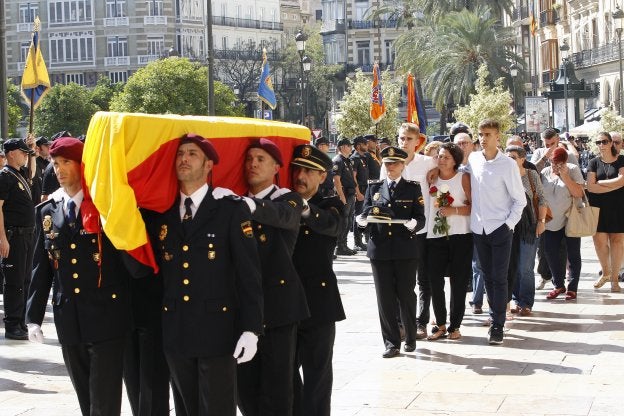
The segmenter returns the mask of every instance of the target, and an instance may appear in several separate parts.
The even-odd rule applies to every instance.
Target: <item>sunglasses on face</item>
[[[603,139],[605,140],[596,140],[595,143],[597,145],[605,145],[609,143],[610,141],[607,139]]]
[[[622,145],[622,141],[613,141],[613,144],[616,145]]]

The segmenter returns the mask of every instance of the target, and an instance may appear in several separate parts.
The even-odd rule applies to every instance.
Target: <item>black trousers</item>
[[[450,303],[450,322],[449,331],[459,328],[464,317],[467,282],[472,278],[471,266],[473,245],[472,234],[458,234],[447,237],[428,239],[428,253],[427,268],[431,283],[433,307],[437,325],[446,325],[447,312],[444,289],[447,264],[449,268],[451,294]]]
[[[349,232],[353,226],[353,222],[355,202],[355,195],[345,193],[346,202],[342,215],[343,219],[337,241],[337,247],[342,248],[347,247],[347,237]]]
[[[417,298],[415,294],[417,259],[379,260],[371,259],[371,263],[376,293],[382,336],[386,348],[400,348],[401,341],[397,316],[400,310],[402,321],[405,331],[405,344],[414,344],[416,339],[416,308]]]
[[[185,414],[191,416],[236,416],[236,359],[231,355],[216,357],[186,357],[179,355],[165,353],[171,374],[172,380],[178,391],[184,407]]]
[[[430,319],[431,293],[431,284],[427,268],[428,246],[426,235],[426,233],[416,234],[417,246],[417,251],[418,255],[417,260],[417,274],[418,294],[417,325],[420,326],[426,327]]]
[[[299,327],[297,333],[297,350],[294,383],[294,416],[329,416],[331,412],[331,399],[333,380],[333,369],[332,365],[333,351],[336,329],[334,322],[318,325],[308,325],[304,322]],[[299,371],[299,367],[302,368],[303,380]]]
[[[77,395],[82,415],[87,416],[119,416],[121,411],[122,387],[123,357],[126,338],[118,338],[112,340],[95,343],[83,343],[76,345],[61,345],[63,358],[71,380]]]
[[[163,349],[162,340],[162,335],[160,328],[136,327],[128,337],[124,358],[124,369],[123,373],[128,399],[134,416],[152,416],[169,415],[170,411],[169,402],[169,381],[170,375]]]
[[[4,316],[5,327],[8,332],[20,328],[25,330],[25,308],[32,271],[33,249],[33,228],[19,228],[7,227],[6,231],[10,246],[9,256],[1,261],[1,266],[4,276],[4,284],[3,293],[5,318]]]
[[[266,329],[264,335],[260,336],[258,342],[258,350],[253,360],[238,366],[238,405],[241,412],[244,416],[291,416],[293,409],[293,384],[297,328],[295,323],[274,328]]]

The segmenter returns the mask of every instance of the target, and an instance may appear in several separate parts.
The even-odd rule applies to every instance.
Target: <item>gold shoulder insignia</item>
[[[249,238],[253,238],[253,229],[251,223],[251,221],[245,221],[241,223],[241,229],[245,237]]]
[[[420,196],[419,197],[418,201],[421,206],[424,206],[424,200],[422,195]]]
[[[52,219],[50,215],[45,215],[43,219],[43,230],[44,232],[48,232],[51,230],[52,226]]]
[[[164,241],[166,239],[168,231],[168,228],[166,224],[161,225],[161,229],[159,235],[159,239],[160,241]]]
[[[294,208],[298,207],[297,206],[297,202],[293,200],[289,200],[288,203]]]

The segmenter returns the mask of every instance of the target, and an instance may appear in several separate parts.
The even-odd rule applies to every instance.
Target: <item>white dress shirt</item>
[[[193,202],[190,206],[193,217],[194,217],[200,205],[207,193],[209,189],[208,185],[205,184],[197,190],[191,195],[187,195],[180,191],[180,203],[179,208],[181,221],[183,219],[186,211],[185,202],[186,198],[189,197],[191,198]]]

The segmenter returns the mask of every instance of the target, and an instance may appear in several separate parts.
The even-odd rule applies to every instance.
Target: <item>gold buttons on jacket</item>
[[[187,251],[189,250],[189,246],[187,245],[183,245],[182,248],[182,250],[186,252]]]
[[[183,282],[184,285],[188,285],[190,283],[189,279],[184,279]]]
[[[222,309],[223,312],[227,312],[228,309],[225,305]]]
[[[389,230],[388,235],[391,236],[392,234],[391,230],[390,232]]]
[[[213,248],[214,246],[211,242],[208,246],[209,248]]]
[[[72,277],[75,279],[77,279],[79,276],[79,274],[77,273],[73,273]]]
[[[393,205],[389,204],[388,203],[387,207],[391,207]]]
[[[189,263],[187,262],[185,262],[182,264],[183,268],[187,269],[189,267]]]
[[[73,258],[72,260],[71,258],[71,263],[74,264],[78,263],[77,262],[77,259]]]
[[[285,284],[285,280],[281,279],[280,282],[281,285],[284,285]]]
[[[75,294],[79,294],[80,292],[80,288],[75,288],[74,291]]]
[[[187,302],[191,299],[190,298],[188,295],[184,295],[183,298],[184,301]]]
[[[114,292],[111,297],[113,298],[111,299],[116,299],[117,297],[117,296]]]
[[[166,306],[164,306],[163,309],[165,312],[168,311],[168,307]]]
[[[326,282],[322,281],[324,282],[321,282],[321,286],[324,287],[326,286]]]
[[[75,243],[71,243],[70,246],[71,249],[75,249],[76,248],[76,244]]]
[[[305,230],[304,233],[304,234],[308,235],[309,234],[309,230]]]

